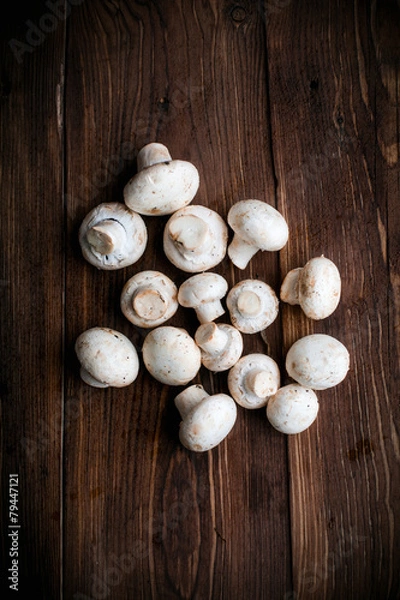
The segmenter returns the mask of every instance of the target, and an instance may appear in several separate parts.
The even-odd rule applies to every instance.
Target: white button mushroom
[[[197,273],[211,269],[221,262],[226,254],[228,234],[227,226],[218,213],[202,205],[191,205],[178,210],[169,218],[164,230],[164,251],[170,262],[183,271]]]
[[[178,302],[183,307],[194,309],[200,323],[209,323],[224,314],[225,310],[222,305],[221,300],[226,294],[228,290],[228,283],[224,277],[216,273],[204,272],[190,277],[180,285],[178,293]]]
[[[226,300],[226,304],[229,312],[232,324],[243,333],[254,333],[262,331],[272,324],[278,315],[279,303],[276,295],[273,289],[263,281],[251,279],[247,279],[237,283],[228,293]]]
[[[122,290],[120,301],[121,309],[126,318],[132,323],[138,327],[151,328],[158,326],[170,319],[176,312],[179,307],[177,297],[178,289],[174,282],[168,277],[159,271],[147,270],[135,274],[126,282]]]
[[[175,404],[179,411],[183,420],[180,425],[179,436],[182,445],[191,451],[204,452],[212,449],[224,440],[231,431],[236,421],[237,415],[237,408],[233,399],[228,395],[221,393],[210,396],[201,385],[193,385],[182,391],[175,399]]]
[[[317,390],[323,390],[335,386],[345,379],[348,372],[350,359],[348,350],[340,341],[330,335],[322,334],[312,334],[303,337],[296,341],[290,348],[286,356],[286,370],[289,376],[297,382],[306,387]]]
[[[228,223],[234,232],[233,239],[228,248],[228,255],[235,266],[241,269],[245,268],[251,259],[259,250],[266,251],[277,251],[281,249],[286,245],[288,238],[288,227],[286,221],[280,212],[270,205],[265,202],[253,199],[239,201],[230,208],[227,217]]]
[[[102,203],[90,211],[81,223],[78,236],[83,256],[89,263],[102,270],[114,270],[124,268],[137,262],[144,252],[147,244],[147,228],[141,216],[128,208],[124,204],[116,202],[114,203]]]
[[[158,143],[150,143],[141,149],[138,154],[137,161],[138,172],[130,180],[125,187],[123,192],[126,205],[133,210],[143,215],[168,215],[189,204],[196,194],[199,186],[199,174],[197,169],[191,162],[180,160],[173,160],[166,146]]]
[[[144,364],[149,372],[155,379],[164,384],[174,386],[185,385],[196,376],[201,366],[201,352],[194,340],[187,331],[182,328],[172,326],[164,325],[150,331],[146,336],[143,343],[142,352]]]
[[[341,291],[341,279],[339,271],[335,264],[330,260],[323,256],[310,259],[303,268],[297,268],[288,272],[282,283],[280,294],[281,300],[292,305],[300,305],[307,317],[316,320],[324,319],[333,313],[339,304]]]
[[[269,356],[259,353],[253,353],[241,357],[229,372],[227,381],[230,394],[239,405],[248,409],[256,409],[267,405],[269,397],[276,393],[280,385],[280,371],[276,362]]]
[[[318,398],[313,390],[297,384],[288,384],[278,390],[275,395],[269,398],[266,410],[268,420],[275,429],[285,434],[297,434],[302,432],[308,428],[314,422],[317,417],[319,408]]]
[[[124,335],[116,330],[102,327],[93,327],[80,334],[77,339],[75,345],[76,354],[81,366],[80,374],[83,381],[91,386],[100,388],[111,387],[121,388],[130,385],[137,377],[139,369],[139,361],[137,351],[129,339]]]
[[[222,323],[218,324],[212,323],[204,323],[199,326],[195,333],[195,341],[201,350],[202,360],[203,366],[214,372],[219,372],[229,370],[239,359],[243,350],[243,339],[241,334],[236,328],[231,325]]]

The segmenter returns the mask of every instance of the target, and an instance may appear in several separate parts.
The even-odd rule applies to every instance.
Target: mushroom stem
[[[225,309],[224,309],[220,300],[216,300],[201,304],[200,306],[196,307],[195,311],[198,319],[201,324],[208,323],[212,321],[225,313]]]
[[[228,334],[214,323],[205,323],[198,328],[195,335],[195,340],[199,347],[209,355],[213,356],[217,356],[226,348],[228,341]]]
[[[261,301],[258,295],[254,292],[249,290],[245,290],[238,296],[237,303],[237,307],[240,313],[245,317],[255,317],[260,313],[261,309]]]
[[[237,234],[235,233],[227,251],[229,256],[231,260],[235,266],[241,269],[245,269],[247,265],[250,261],[252,257],[256,254],[259,249],[258,247],[250,244],[244,240]]]
[[[282,300],[287,303],[291,305],[296,305],[300,304],[299,293],[299,283],[300,275],[303,270],[302,268],[297,268],[288,272],[282,284],[280,294]]]
[[[94,250],[100,254],[105,255],[112,253],[123,246],[126,238],[126,233],[124,228],[118,220],[106,219],[91,227],[87,232],[87,240]]]
[[[191,410],[197,406],[200,402],[210,395],[204,390],[203,386],[199,384],[195,384],[185,389],[174,398],[175,405],[179,412],[181,416],[182,420],[184,420]]]
[[[132,301],[132,305],[133,309],[138,316],[143,319],[152,320],[160,319],[165,315],[168,305],[165,299],[157,289],[147,289],[149,288],[141,289],[139,288],[133,296]]]
[[[177,244],[190,253],[197,253],[202,251],[206,246],[209,240],[209,228],[206,222],[195,215],[184,215],[178,219],[171,221],[169,225],[169,233],[172,240]]]
[[[245,378],[245,387],[259,398],[265,398],[276,393],[277,389],[276,381],[272,373],[262,369],[253,369],[249,371]]]
[[[137,156],[137,168],[138,172],[146,168],[154,165],[159,163],[168,162],[172,160],[172,158],[166,146],[162,144],[158,143],[150,143],[143,147],[139,152]]]

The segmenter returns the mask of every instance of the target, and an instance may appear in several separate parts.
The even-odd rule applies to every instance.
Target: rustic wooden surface
[[[1,597],[85,599],[273,599],[400,599],[399,507],[400,215],[399,207],[400,9],[398,1],[369,2],[268,0],[204,1],[73,0],[64,2],[4,5],[1,27],[1,301]],[[216,269],[232,284],[247,276],[264,279],[277,290],[287,270],[323,253],[338,265],[344,282],[341,303],[331,318],[313,324],[295,307],[284,306],[265,336],[245,336],[245,352],[266,351],[284,368],[285,353],[294,340],[310,332],[326,332],[340,339],[351,352],[351,370],[341,385],[320,393],[320,414],[311,428],[298,436],[279,435],[266,421],[265,412],[240,409],[234,430],[220,446],[204,455],[187,452],[178,441],[179,416],[172,401],[178,389],[159,385],[142,368],[135,384],[120,390],[90,388],[81,381],[73,342],[84,329],[97,325],[112,326],[129,336],[140,350],[144,335],[122,316],[118,301],[123,284],[135,271],[157,268],[181,283],[186,277],[164,258],[160,240],[166,217],[146,218],[150,241],[145,255],[134,266],[115,272],[100,272],[83,260],[76,235],[81,221],[89,210],[103,201],[122,201],[122,188],[134,172],[137,151],[150,140],[167,144],[173,157],[189,159],[199,168],[201,183],[195,203],[207,205],[225,217],[231,204],[246,197],[260,198],[276,206],[286,216],[290,230],[289,244],[280,253],[259,253],[242,273],[226,259]],[[9,474],[18,474],[18,593],[9,590],[11,558]],[[212,375],[202,369],[197,379],[209,392],[226,390],[226,374]],[[197,324],[192,313],[182,309],[171,322],[194,332]]]

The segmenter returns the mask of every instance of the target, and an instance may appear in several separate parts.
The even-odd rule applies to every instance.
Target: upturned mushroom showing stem
[[[247,266],[251,259],[259,250],[266,251],[276,251],[281,249],[286,245],[288,238],[288,226],[282,214],[269,204],[255,199],[249,199],[240,201],[233,205],[229,211],[227,217],[228,223],[234,232],[233,240],[228,247],[228,255],[235,266],[243,270]]]
[[[178,291],[176,286],[171,279],[162,273],[157,271],[148,270],[137,273],[130,278],[125,284],[122,291],[120,301],[121,309],[126,318],[132,323],[137,326],[145,328],[150,328],[158,326],[170,319],[176,313],[178,306],[177,295]]]
[[[124,201],[128,207],[142,215],[168,215],[189,204],[196,194],[199,186],[199,174],[197,169],[191,162],[180,160],[173,160],[166,146],[159,143],[150,143],[142,148],[138,153],[137,162],[138,171],[124,187]]]
[[[266,406],[269,397],[276,393],[280,385],[280,372],[277,363],[269,356],[259,353],[253,353],[241,357],[235,365],[230,370],[228,376],[228,387],[231,395],[238,404],[243,407],[249,409],[255,409]]]
[[[183,420],[180,425],[179,436],[182,445],[189,450],[197,452],[204,452],[212,449],[222,442],[232,430],[237,418],[237,408],[233,399],[228,395],[221,393],[210,396],[201,385],[193,385],[182,391],[175,399],[175,404]]]
[[[131,265],[138,261],[145,251],[148,239],[146,226],[141,216],[129,209],[123,203],[103,203],[92,209],[82,221],[79,231],[79,241],[84,258],[91,264],[99,269],[108,270],[120,269]]]
[[[243,339],[241,334],[236,328],[231,325],[222,323],[218,324],[212,322],[200,325],[195,334],[195,341],[201,350],[202,358],[202,364],[211,371],[216,372],[226,371],[232,367],[239,359],[243,350]]]
[[[163,241],[165,255],[175,266],[185,272],[198,273],[211,269],[221,262],[225,256],[226,252],[228,234],[226,225],[222,218],[214,211],[202,205],[189,205],[175,212],[169,219],[165,226]]]
[[[230,314],[232,324],[243,333],[254,333],[262,331],[268,327],[277,318],[279,307],[279,303],[274,291],[269,285],[262,281],[258,280],[247,279],[239,282],[229,291],[226,300],[227,307]]]

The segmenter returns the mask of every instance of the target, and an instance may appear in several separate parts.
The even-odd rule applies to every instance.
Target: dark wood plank
[[[1,333],[1,531],[1,598],[38,596],[44,598],[59,598],[61,565],[61,452],[63,404],[63,318],[64,261],[62,100],[63,96],[63,64],[65,45],[64,24],[55,18],[51,33],[45,33],[40,27],[47,22],[44,16],[50,12],[44,3],[34,3],[29,7],[16,4],[2,7],[1,30],[1,92],[0,137],[2,164],[0,174],[2,195],[0,222],[2,246],[0,285],[2,318]],[[17,475],[19,484],[13,487],[14,498],[9,492],[9,477],[12,473]],[[14,524],[9,510],[13,507],[19,509],[13,513],[18,522]],[[12,560],[17,560],[17,572],[11,572]],[[17,582],[18,591],[9,587]],[[32,34],[34,27],[39,28],[39,33]]]
[[[120,315],[119,297],[124,281],[137,270],[159,268],[180,283],[186,276],[173,268],[163,256],[160,239],[166,218],[147,218],[150,238],[148,252],[131,268],[116,273],[101,273],[83,261],[77,243],[77,230],[84,215],[100,201],[122,200],[122,188],[135,170],[135,155],[145,143],[156,140],[168,144],[172,155],[193,161],[200,171],[201,187],[195,201],[217,210],[224,218],[233,202],[250,196],[274,202],[274,176],[270,152],[263,14],[255,3],[247,2],[234,9],[230,2],[148,3],[122,2],[85,5],[70,18],[66,89],[68,247],[67,252],[67,399],[78,409],[70,423],[66,422],[65,501],[65,592],[67,597],[172,598],[283,597],[291,588],[286,440],[268,427],[264,413],[239,411],[238,421],[229,439],[212,452],[200,456],[182,449],[178,439],[179,417],[172,401],[178,391],[161,386],[142,369],[137,381],[126,390],[91,390],[80,381],[72,347],[79,332],[93,325],[110,325],[130,336],[140,349],[143,336]],[[218,269],[232,284],[245,276],[261,277],[275,286],[279,280],[278,256],[258,256],[243,273],[232,268],[227,259]],[[226,375],[213,376],[202,371],[198,378],[209,392],[226,390]],[[269,351],[280,361],[280,328],[277,322],[268,335]],[[192,334],[197,326],[192,313],[181,311],[170,323],[186,326]],[[267,348],[259,336],[249,336],[245,342],[245,352]]]
[[[329,1],[321,3],[288,4],[279,10],[267,12],[266,23],[274,156],[279,187],[278,204],[287,216],[292,234],[286,251],[282,253],[282,276],[291,268],[303,265],[310,257],[325,254],[339,266],[343,280],[342,302],[334,315],[319,323],[308,322],[297,308],[288,307],[282,312],[285,350],[296,339],[313,331],[331,334],[345,343],[351,354],[351,368],[346,380],[336,388],[320,392],[320,412],[316,425],[303,434],[289,439],[294,598],[395,598],[399,596],[399,504],[398,401],[399,351],[398,338],[399,250],[394,231],[398,231],[399,53],[399,6],[389,1],[381,6]]]
[[[2,319],[1,338],[1,592],[7,595],[10,558],[9,474],[19,473],[19,583],[21,597],[36,594],[44,598],[285,598],[399,598],[399,313],[400,309],[399,260],[399,6],[394,0],[378,3],[294,3],[278,0],[230,2],[75,2],[62,17],[43,2],[12,6],[14,14],[1,20],[1,209],[2,269],[0,277]],[[311,323],[295,307],[281,306],[281,318],[267,331],[267,346],[260,336],[245,336],[245,352],[266,350],[283,365],[286,349],[301,335],[319,330],[340,338],[349,348],[352,359],[350,374],[338,388],[320,393],[321,408],[317,423],[305,433],[289,439],[271,430],[262,411],[240,411],[234,431],[220,447],[204,455],[187,452],[178,441],[179,417],[172,401],[178,390],[159,385],[142,369],[136,383],[124,390],[93,390],[81,382],[73,345],[78,334],[91,325],[106,324],[126,333],[140,350],[144,334],[122,318],[118,299],[125,280],[138,269],[159,268],[180,283],[185,277],[164,258],[160,241],[166,218],[148,218],[149,250],[135,266],[115,273],[100,272],[83,261],[77,241],[78,226],[87,212],[100,201],[122,200],[123,186],[134,171],[139,147],[155,139],[169,145],[173,156],[191,159],[200,170],[201,185],[196,202],[215,208],[224,218],[235,200],[255,196],[277,205],[287,218],[291,233],[288,247],[278,255],[257,255],[243,273],[225,261],[217,268],[232,284],[248,275],[265,279],[277,289],[286,271],[323,252],[337,262],[343,277],[343,298],[338,310],[323,323]],[[204,368],[196,379],[210,391],[226,391],[226,374],[211,376]],[[191,311],[180,311],[172,321],[194,333],[197,323]],[[65,31],[70,32],[64,72]],[[64,73],[66,100],[64,121]]]

